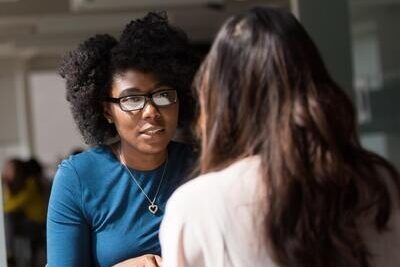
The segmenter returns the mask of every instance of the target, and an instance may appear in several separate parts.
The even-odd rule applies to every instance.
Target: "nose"
[[[146,99],[146,101],[145,105],[142,110],[142,114],[143,118],[150,118],[154,119],[155,118],[159,118],[161,115],[158,109],[152,101],[151,99]]]

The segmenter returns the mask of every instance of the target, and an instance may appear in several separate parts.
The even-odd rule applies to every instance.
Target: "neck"
[[[124,164],[136,170],[145,171],[149,170],[153,170],[163,164],[166,159],[167,155],[167,148],[159,153],[153,153],[149,154],[141,152],[136,149],[128,144],[121,141],[120,146],[117,145],[115,150],[117,155]]]

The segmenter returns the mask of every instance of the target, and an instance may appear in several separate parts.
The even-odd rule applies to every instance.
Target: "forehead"
[[[145,93],[150,92],[155,89],[160,85],[159,79],[152,73],[148,72],[144,72],[136,70],[129,70],[124,72],[116,74],[113,79],[112,88],[112,94],[119,94],[127,90],[134,92]]]

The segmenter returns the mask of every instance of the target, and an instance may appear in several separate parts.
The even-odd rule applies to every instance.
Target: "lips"
[[[166,130],[163,127],[159,126],[150,126],[140,131],[140,134],[153,135],[164,132]]]

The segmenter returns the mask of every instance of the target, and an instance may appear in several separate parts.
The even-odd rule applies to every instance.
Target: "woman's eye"
[[[127,101],[134,102],[141,102],[143,98],[141,97],[129,97],[131,98],[127,99]]]
[[[170,96],[169,92],[161,92],[154,97],[158,98],[169,98]]]

